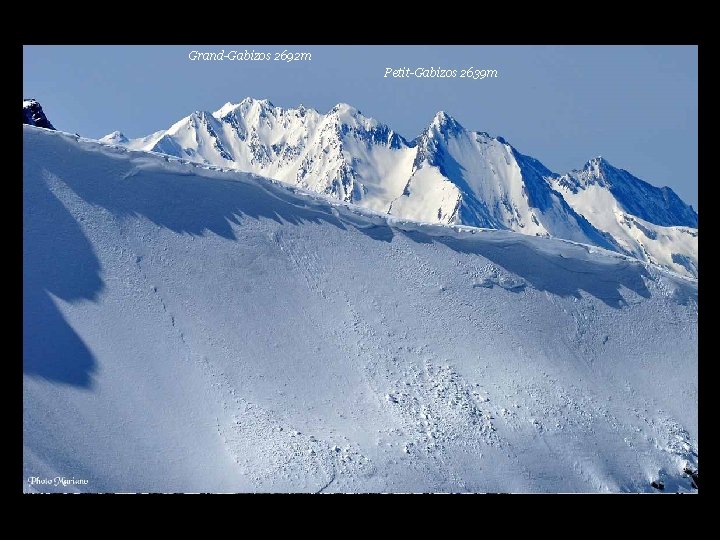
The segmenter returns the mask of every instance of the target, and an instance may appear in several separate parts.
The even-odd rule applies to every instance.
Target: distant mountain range
[[[502,138],[468,130],[446,112],[439,112],[421,134],[411,141],[347,104],[338,104],[325,114],[303,106],[292,109],[277,108],[270,101],[247,98],[236,104],[228,103],[215,112],[197,111],[166,129],[132,141],[117,131],[102,138],[102,142],[171,155],[192,161],[258,174],[332,196],[379,212],[415,220],[510,230],[530,235],[551,236],[589,244],[636,257],[688,276],[697,277],[698,214],[668,187],[658,188],[599,158],[590,159],[583,168],[562,175],[552,172],[538,160],[522,154]]]

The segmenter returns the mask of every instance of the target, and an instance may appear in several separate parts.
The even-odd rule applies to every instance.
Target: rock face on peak
[[[39,102],[34,99],[23,99],[23,124],[54,130],[55,128],[46,116]]]
[[[627,254],[689,276],[697,276],[697,213],[668,188],[655,187],[597,157],[580,169],[561,176],[547,169],[540,161],[519,152],[503,138],[467,129],[445,111],[438,112],[424,131],[410,142],[386,125],[341,102],[325,114],[306,107],[284,109],[264,100],[246,98],[236,104],[227,103],[216,112],[195,112],[163,131],[138,139],[123,142],[119,136],[106,141],[142,150],[158,152],[193,161],[258,174],[315,191],[383,213],[414,220],[509,230],[537,236],[554,236]]]

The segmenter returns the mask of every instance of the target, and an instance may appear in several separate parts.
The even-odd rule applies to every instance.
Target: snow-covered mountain
[[[23,99],[23,124],[54,130],[54,127],[46,116],[39,102],[33,99]]]
[[[618,180],[593,183],[595,189],[584,189],[582,198],[568,178],[578,178],[575,173],[563,176],[552,173],[536,159],[523,155],[500,137],[491,137],[486,133],[467,130],[448,114],[439,112],[425,131],[413,141],[408,141],[387,126],[365,116],[348,104],[339,104],[325,114],[303,107],[285,110],[265,100],[245,99],[238,104],[228,103],[214,113],[197,111],[166,130],[130,142],[119,131],[104,137],[102,141],[267,176],[384,213],[420,221],[469,225],[516,231],[531,235],[552,236],[595,245],[625,253],[687,275],[697,276],[697,214],[668,188],[657,189],[623,171]],[[643,230],[653,230],[654,239],[644,235]],[[607,205],[609,199],[621,206]]]
[[[124,134],[119,131],[115,131],[99,139],[99,141],[107,144],[111,144],[124,145],[130,142]]]
[[[461,226],[419,224],[337,201],[279,182],[168,157],[114,147],[62,133],[23,126],[23,298],[24,308],[23,467],[25,491],[221,492],[248,491],[354,492],[476,491],[485,492],[659,492],[694,492],[687,470],[697,471],[697,281],[610,251],[563,240]],[[306,122],[326,138],[328,160],[307,165],[330,175],[346,166],[370,178],[361,166],[405,167],[388,158],[392,151],[410,152],[410,194],[423,183],[443,186],[435,171],[470,146],[485,144],[494,160],[506,146],[499,141],[448,135],[447,154],[433,164],[404,141],[381,126],[357,119],[354,130],[376,134],[377,145],[362,143],[364,161],[332,161],[333,120],[306,111]],[[482,219],[514,219],[538,228],[527,215],[489,205]],[[368,192],[349,174],[337,189],[385,198],[378,186],[367,180]],[[307,155],[309,144],[299,130],[273,143]],[[517,196],[517,176],[486,197]],[[572,216],[551,193],[545,214]],[[508,151],[507,159],[544,174],[539,165]],[[293,115],[263,119],[262,127],[296,119]],[[200,131],[181,128],[186,145]],[[205,119],[219,134],[224,121]],[[340,139],[350,149],[355,135]],[[267,163],[284,161],[271,153]],[[478,182],[471,189],[492,189]],[[540,197],[528,187],[528,199]]]
[[[614,249],[612,238],[595,229],[581,216],[568,206],[561,196],[552,190],[544,178],[553,174],[538,161],[519,153],[502,138],[494,138],[485,133],[466,131],[455,119],[440,111],[433,120],[429,128],[414,141],[415,158],[412,173],[404,189],[403,195],[394,201],[388,213],[422,220],[464,224],[481,227],[511,230],[537,236],[552,236],[596,245],[609,249]],[[427,196],[439,186],[451,186],[453,194],[452,204],[438,210],[434,220],[430,219],[433,211],[432,198]],[[425,212],[417,213],[418,200],[423,201]]]
[[[554,189],[563,195],[568,204],[599,230],[608,232],[622,251],[645,261],[653,262],[687,275],[697,276],[698,228],[698,216],[691,206],[687,205],[668,187],[659,188],[642,181],[626,171],[614,167],[599,156],[589,161],[582,170],[573,171],[565,175],[547,177]]]

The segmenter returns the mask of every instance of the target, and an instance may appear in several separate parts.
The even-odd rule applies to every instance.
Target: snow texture
[[[697,281],[601,248],[568,241],[458,225],[426,224],[389,216],[257,176],[91,141],[24,125],[24,317],[23,476],[87,479],[87,485],[24,485],[25,491],[218,492],[658,492],[650,483],[663,483],[664,493],[695,491],[684,469],[697,470]],[[359,119],[358,129],[381,129]],[[399,141],[383,131],[388,148]],[[339,118],[354,114],[351,109],[339,108]],[[322,121],[306,110],[307,123]],[[507,190],[519,188],[508,176]],[[221,128],[214,115],[207,124]]]

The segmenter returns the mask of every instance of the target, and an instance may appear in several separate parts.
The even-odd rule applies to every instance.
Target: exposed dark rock
[[[33,99],[23,99],[23,124],[54,130],[54,127],[45,115],[40,103]]]
[[[697,470],[693,471],[693,470],[687,467],[686,467],[683,472],[691,477],[691,481],[692,485],[695,489],[699,489],[699,483],[698,472]]]

